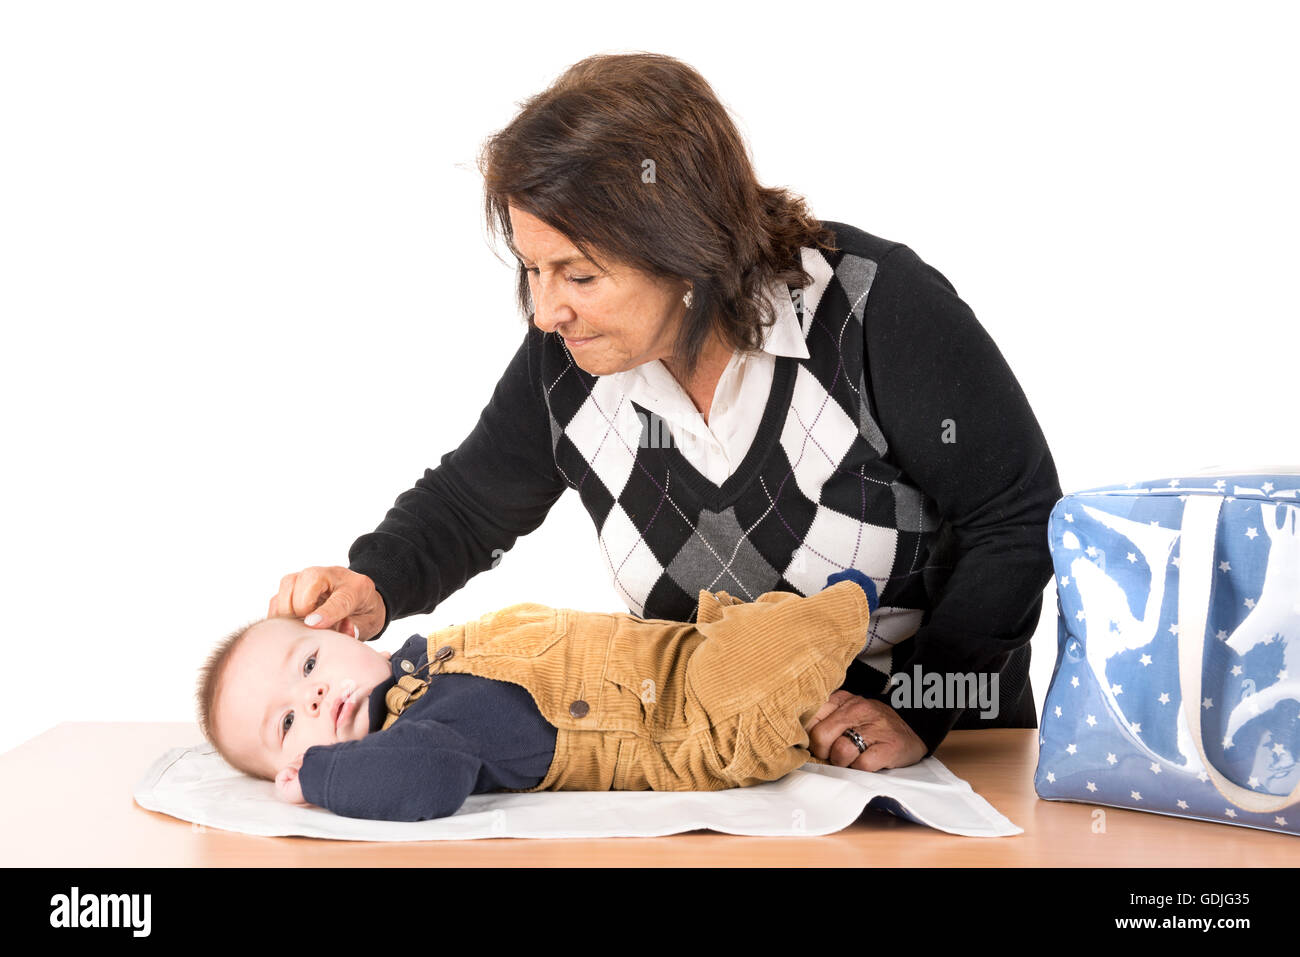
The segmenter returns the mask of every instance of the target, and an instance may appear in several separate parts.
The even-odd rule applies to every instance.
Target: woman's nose
[[[535,301],[534,324],[544,332],[549,333],[555,332],[562,323],[562,311]]]
[[[534,310],[534,323],[541,331],[549,333],[555,331],[557,327],[572,318],[572,311],[568,309],[558,297],[550,293],[541,293],[541,282],[534,282],[531,287]]]
[[[545,313],[538,305],[534,313],[534,325],[544,333],[551,333],[555,331],[556,323],[550,318],[549,314]]]

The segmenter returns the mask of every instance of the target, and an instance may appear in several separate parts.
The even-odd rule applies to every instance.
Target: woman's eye
[[[568,281],[577,284],[585,284],[590,282],[596,277],[575,277],[571,276],[567,277]],[[530,274],[539,274],[539,270],[535,267],[525,267],[525,271]]]

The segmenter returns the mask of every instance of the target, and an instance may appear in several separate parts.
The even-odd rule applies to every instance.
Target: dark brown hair
[[[687,64],[666,55],[643,52],[592,56],[572,65],[544,91],[524,101],[516,118],[485,142],[478,161],[485,188],[485,212],[490,233],[514,241],[508,209],[512,204],[557,230],[598,267],[604,255],[660,278],[692,283],[694,294],[674,347],[674,358],[688,377],[694,370],[712,330],[731,348],[744,351],[761,348],[762,328],[776,321],[763,290],[771,281],[802,288],[813,280],[802,268],[799,248],[811,245],[835,252],[834,234],[811,215],[803,199],[785,189],[764,187],[757,182],[749,153],[728,112],[704,78]],[[520,263],[517,301],[532,326],[534,312],[526,271]]]

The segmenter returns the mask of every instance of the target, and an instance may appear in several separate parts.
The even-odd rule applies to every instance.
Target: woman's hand
[[[270,600],[267,617],[286,615],[303,619],[307,626],[336,630],[363,640],[371,639],[382,629],[386,615],[385,606],[370,577],[340,566],[308,568],[285,576],[281,581],[278,593]]]
[[[925,755],[927,747],[889,704],[873,699],[867,699],[841,689],[832,693],[831,697],[819,710],[808,727],[811,754],[834,765],[868,771],[877,771],[885,768],[904,767],[917,763]],[[867,750],[860,753],[856,744],[842,733],[849,728],[856,730],[867,744]]]

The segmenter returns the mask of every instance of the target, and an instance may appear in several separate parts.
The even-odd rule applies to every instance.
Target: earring
[[[682,300],[688,309],[690,307],[693,301],[693,288],[691,288],[683,295]]]

